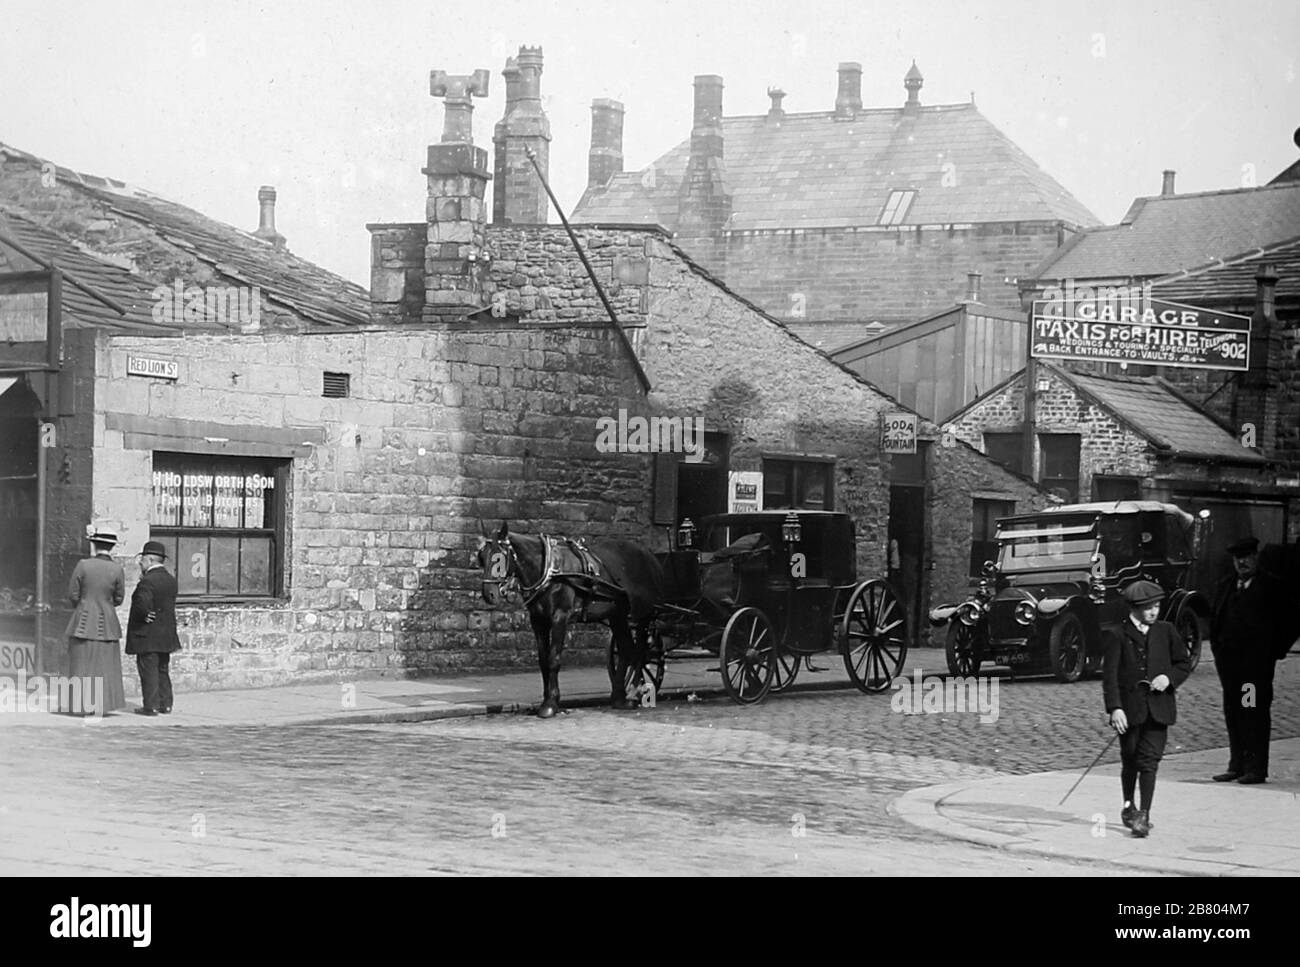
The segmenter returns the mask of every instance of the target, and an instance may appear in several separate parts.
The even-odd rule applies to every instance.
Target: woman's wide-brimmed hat
[[[1150,581],[1141,580],[1131,584],[1123,590],[1122,596],[1131,607],[1145,607],[1159,602],[1165,598],[1165,591],[1157,584]]]

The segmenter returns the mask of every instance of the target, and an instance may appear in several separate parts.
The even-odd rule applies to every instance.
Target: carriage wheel
[[[723,630],[720,649],[720,662],[724,689],[733,700],[742,704],[752,704],[762,700],[770,689],[775,673],[778,649],[775,635],[770,621],[760,609],[747,607],[734,612]]]
[[[841,629],[846,669],[853,683],[864,693],[877,693],[888,689],[894,678],[902,673],[907,651],[907,631],[905,614],[900,599],[887,582],[876,579],[857,586],[850,598]]]
[[[793,683],[803,662],[803,656],[783,650],[779,650],[776,659],[774,674],[771,691],[775,693],[782,691]]]
[[[661,691],[666,665],[664,641],[662,634],[656,626],[651,632],[641,667],[641,677],[639,682],[637,670],[631,663],[625,670],[623,693],[625,697],[633,695],[641,681],[649,680],[653,682],[656,696]],[[612,687],[616,688],[616,648],[612,636],[607,654],[607,670]]]
[[[1175,623],[1175,628],[1187,647],[1191,662],[1190,670],[1195,670],[1199,663],[1201,657],[1202,639],[1200,620],[1190,607],[1183,607],[1178,613]]]
[[[954,617],[950,622],[946,638],[945,655],[949,673],[954,676],[971,677],[978,675],[982,659],[982,643],[976,629]]]

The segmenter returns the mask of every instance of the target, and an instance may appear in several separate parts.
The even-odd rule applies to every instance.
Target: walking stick
[[[1087,775],[1101,760],[1119,735],[1120,734],[1116,731],[1101,752],[1096,758],[1088,767],[1062,799],[1058,805],[1063,805],[1068,798]]]

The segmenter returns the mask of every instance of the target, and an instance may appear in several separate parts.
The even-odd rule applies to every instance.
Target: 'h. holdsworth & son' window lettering
[[[163,542],[175,567],[180,595],[192,597],[243,597],[274,596],[278,591],[281,570],[278,525],[284,502],[278,472],[288,461],[220,456],[154,453],[152,538]]]

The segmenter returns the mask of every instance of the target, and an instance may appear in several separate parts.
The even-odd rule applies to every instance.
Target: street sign
[[[915,454],[917,450],[917,417],[915,413],[892,412],[883,414],[882,425],[881,452],[888,454]]]
[[[127,371],[128,375],[140,376],[173,380],[177,380],[179,375],[178,363],[172,360],[127,355]]]
[[[1037,359],[1086,360],[1172,367],[1241,371],[1249,369],[1250,318],[1243,316],[1146,297],[1136,304],[1113,305],[1101,300],[1034,300],[1031,327],[1031,355]]]

